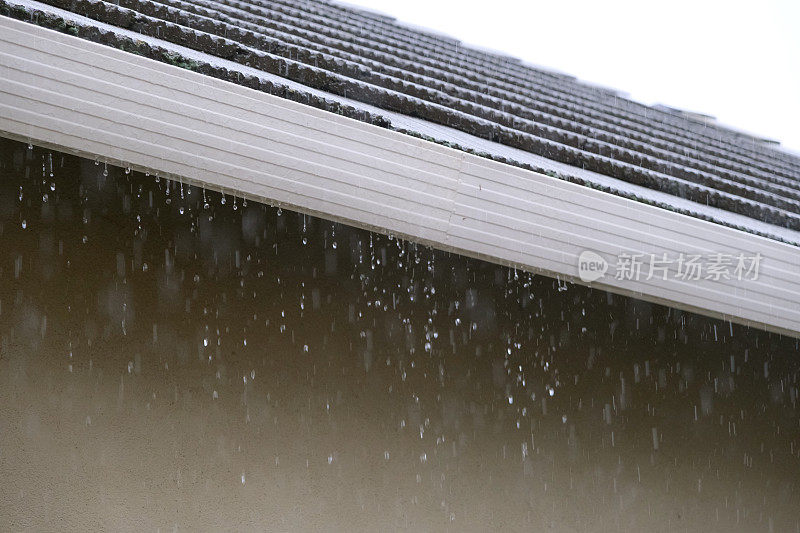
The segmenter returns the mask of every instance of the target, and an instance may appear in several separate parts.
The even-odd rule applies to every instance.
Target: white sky
[[[635,100],[649,104],[659,103],[715,116],[722,124],[780,141],[784,147],[800,153],[800,0],[723,1],[719,0],[677,0],[654,2],[643,0],[460,0],[346,0],[349,4],[362,6],[456,38],[468,44],[499,51],[535,65],[551,68],[593,83],[622,90]]]

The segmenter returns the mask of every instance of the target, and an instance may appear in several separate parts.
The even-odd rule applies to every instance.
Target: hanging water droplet
[[[55,192],[56,186],[55,182],[51,182],[50,186],[50,190]]]
[[[22,229],[26,229],[27,225],[27,223],[25,219],[23,219],[21,223],[21,225]]]

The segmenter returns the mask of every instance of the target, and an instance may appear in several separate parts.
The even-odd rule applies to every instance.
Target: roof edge
[[[0,66],[6,74],[0,106],[0,131],[47,146],[61,147],[84,156],[92,154],[112,163],[164,175],[370,229],[401,236],[443,249],[637,298],[800,337],[800,274],[795,247],[668,211],[544,175],[499,163],[179,68],[7,18],[0,18]],[[759,254],[763,265],[758,279],[710,279],[684,280],[667,276],[630,279],[609,275],[588,281],[581,277],[580,258],[587,251],[609,263],[624,253],[647,257],[663,254]]]

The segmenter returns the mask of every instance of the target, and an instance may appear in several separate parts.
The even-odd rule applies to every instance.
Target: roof
[[[517,166],[779,240],[796,243],[800,222],[800,158],[762,140],[716,124],[710,117],[661,106],[649,107],[618,95],[615,91],[582,83],[574,77],[526,65],[519,60],[464,46],[457,40],[400,24],[391,17],[319,0],[288,1],[122,0],[112,3],[95,0],[0,0],[0,13],[165,62]]]
[[[348,224],[453,252],[627,296],[796,336],[800,335],[800,272],[797,158],[752,136],[722,127],[709,116],[666,108],[648,108],[607,89],[582,84],[572,77],[527,66],[517,60],[465,47],[455,40],[399,25],[390,18],[319,2],[151,2],[120,0],[120,5],[88,0],[63,1],[0,0],[0,136]],[[705,275],[689,277],[683,262],[701,257]],[[634,258],[643,269],[630,272],[625,267]]]

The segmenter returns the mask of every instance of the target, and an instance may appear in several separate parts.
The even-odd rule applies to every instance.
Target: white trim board
[[[584,250],[591,250],[612,261],[620,252],[667,254],[691,253],[762,254],[759,280],[696,280],[664,279],[617,280],[610,274],[589,286],[800,337],[800,248],[476,156],[101,45],[0,16],[0,131],[4,135],[140,169],[169,175],[369,229],[390,233],[444,249],[577,282],[577,257]]]

